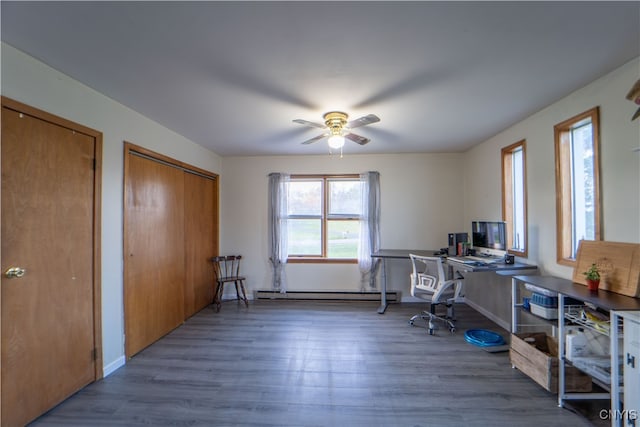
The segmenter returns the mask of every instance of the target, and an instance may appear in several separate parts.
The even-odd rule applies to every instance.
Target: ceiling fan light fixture
[[[337,111],[332,111],[324,114],[325,124],[330,131],[331,135],[328,140],[328,144],[331,149],[341,149],[345,143],[345,139],[342,134],[343,129],[347,123],[348,116],[346,113]]]
[[[379,118],[373,114],[369,114],[352,121],[348,121],[348,114],[340,111],[331,111],[323,115],[324,120],[324,124],[309,121],[301,119],[294,119],[292,122],[321,129],[326,129],[325,133],[321,134],[302,142],[303,145],[307,145],[328,137],[328,145],[330,149],[342,149],[347,139],[361,145],[367,144],[370,140],[367,138],[350,132],[351,129],[379,122]]]
[[[328,144],[330,148],[335,149],[339,149],[343,147],[345,142],[344,136],[340,135],[332,135],[332,136],[328,138]]]
[[[332,112],[325,113],[323,117],[325,121],[325,125],[330,129],[335,130],[341,130],[347,123],[348,118],[348,114],[343,112],[337,111],[330,111]]]

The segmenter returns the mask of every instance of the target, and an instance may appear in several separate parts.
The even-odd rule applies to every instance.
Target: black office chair
[[[442,258],[438,257],[429,257],[410,254],[412,264],[411,285],[411,295],[418,298],[428,301],[430,304],[429,311],[424,311],[413,316],[409,321],[409,325],[414,325],[415,320],[422,319],[428,322],[428,331],[431,336],[436,328],[435,321],[437,320],[443,322],[449,329],[451,333],[455,333],[455,319],[454,304],[464,302],[464,284],[462,279],[458,278],[447,280],[443,264]],[[447,312],[446,316],[440,316],[436,314],[436,307],[441,304],[445,304],[447,308]]]
[[[211,259],[213,263],[215,276],[216,286],[214,290],[214,297],[213,302],[216,306],[216,311],[220,312],[221,304],[221,300],[223,293],[225,283],[233,282],[235,286],[238,303],[241,299],[248,308],[248,302],[245,291],[244,284],[246,278],[240,275],[240,263],[243,256],[237,255],[232,255],[230,256],[218,256]]]

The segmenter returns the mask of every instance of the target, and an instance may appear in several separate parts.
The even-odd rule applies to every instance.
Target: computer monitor
[[[474,249],[482,251],[484,249],[499,250],[506,251],[506,223],[501,221],[472,221],[472,244]]]

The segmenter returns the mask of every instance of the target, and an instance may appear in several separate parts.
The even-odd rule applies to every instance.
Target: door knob
[[[10,278],[21,278],[25,273],[25,269],[24,269],[20,267],[11,267],[5,271],[5,277]]]

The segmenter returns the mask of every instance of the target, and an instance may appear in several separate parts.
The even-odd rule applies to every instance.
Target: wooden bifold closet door
[[[127,143],[125,147],[125,186],[124,251],[125,352],[127,357],[131,357],[178,326],[186,319],[210,303],[212,299],[212,268],[208,259],[217,254],[217,176],[199,170]]]
[[[210,258],[218,254],[217,247],[217,221],[212,220],[217,217],[217,182],[209,178],[196,174],[185,172],[184,177],[185,210],[184,233],[185,261],[184,316],[188,318],[210,304],[213,298],[213,272]]]

